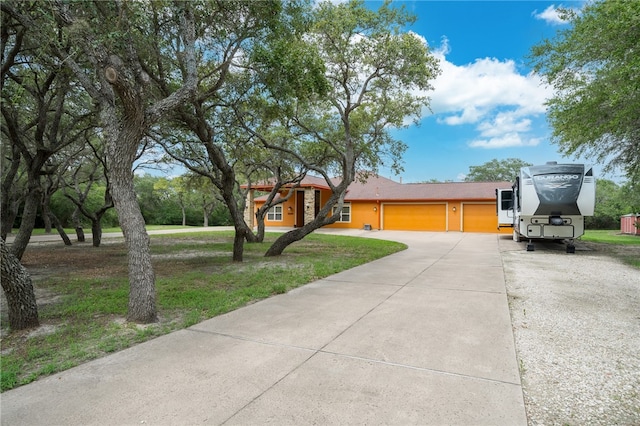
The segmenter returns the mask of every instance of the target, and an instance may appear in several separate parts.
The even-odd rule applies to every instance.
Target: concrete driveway
[[[349,231],[353,234],[405,242],[409,249],[257,303],[2,394],[1,399],[1,421],[2,425],[71,424],[282,424],[527,425],[497,234]]]

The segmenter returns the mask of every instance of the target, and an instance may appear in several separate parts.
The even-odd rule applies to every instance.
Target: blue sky
[[[526,62],[531,47],[546,38],[550,38],[560,29],[567,28],[567,24],[560,21],[555,11],[558,6],[580,9],[584,1],[453,1],[416,0],[412,1],[394,1],[393,6],[403,4],[419,18],[410,30],[421,36],[440,60],[441,74],[433,83],[435,90],[429,93],[433,113],[425,111],[420,126],[393,132],[395,137],[404,141],[409,147],[404,157],[403,182],[416,182],[434,179],[442,181],[461,181],[469,171],[469,167],[483,164],[493,159],[518,158],[530,163],[539,164],[548,161],[580,162],[585,160],[562,157],[550,141],[551,131],[546,120],[544,101],[552,94],[540,78],[532,73]],[[381,175],[399,181],[399,176],[380,170]],[[367,6],[376,9],[382,3],[368,0]]]

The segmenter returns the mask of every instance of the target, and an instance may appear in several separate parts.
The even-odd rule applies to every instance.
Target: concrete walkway
[[[2,394],[0,410],[2,425],[209,424],[262,424],[291,425],[322,424],[457,425],[527,425],[506,293],[504,275],[497,235],[485,234],[351,231],[356,234],[405,242],[409,249],[207,321]]]

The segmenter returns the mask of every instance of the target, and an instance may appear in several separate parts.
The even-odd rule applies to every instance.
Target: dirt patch
[[[79,275],[89,278],[97,278],[116,274],[127,273],[127,261],[124,243],[113,243],[103,244],[99,247],[94,247],[89,243],[77,243],[71,246],[66,246],[58,244],[43,244],[29,245],[23,256],[21,263],[25,266],[35,284],[43,279],[62,276]]]

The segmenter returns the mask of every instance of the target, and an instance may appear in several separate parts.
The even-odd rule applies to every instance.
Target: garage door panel
[[[463,232],[486,232],[493,233],[497,232],[497,220],[495,204],[463,204]]]
[[[383,229],[390,230],[407,230],[430,231],[446,231],[446,204],[385,204],[383,207]]]

